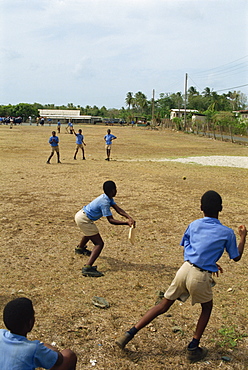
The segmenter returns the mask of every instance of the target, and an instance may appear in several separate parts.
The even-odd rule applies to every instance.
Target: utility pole
[[[184,97],[185,95],[184,104],[184,130],[186,130],[186,112],[187,96],[187,85],[188,75],[186,72],[185,79],[185,90]]]
[[[154,103],[155,95],[155,91],[153,88],[153,92],[152,105],[152,126],[154,126]]]

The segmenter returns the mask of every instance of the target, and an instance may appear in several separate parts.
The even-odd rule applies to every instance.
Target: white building
[[[67,110],[53,109],[39,109],[39,113],[40,117],[44,117],[47,120],[51,121],[55,120],[58,121],[58,120],[66,122],[72,121],[70,122],[74,123],[94,123],[102,121],[102,117],[96,117],[89,115],[80,115],[80,110],[78,109]]]
[[[194,110],[186,109],[186,110],[184,108],[180,109],[171,109],[170,112],[170,120],[172,120],[172,119],[177,117],[180,118],[184,118],[185,110],[186,112],[186,115],[192,113],[198,113],[198,110]]]

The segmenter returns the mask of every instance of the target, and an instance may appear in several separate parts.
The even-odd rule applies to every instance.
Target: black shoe
[[[200,361],[205,358],[208,352],[207,348],[203,347],[198,347],[191,349],[187,348],[187,357],[190,363],[194,363]]]
[[[95,277],[99,277],[104,276],[104,274],[98,271],[97,270],[97,266],[86,266],[82,268],[82,272],[83,276]]]
[[[86,248],[81,248],[77,247],[76,249],[75,247],[75,253],[77,254],[86,255],[84,256],[89,256],[91,255],[91,251]]]
[[[115,343],[122,349],[124,349],[127,343],[133,339],[133,337],[130,333],[126,332],[123,336],[118,339],[117,339]]]

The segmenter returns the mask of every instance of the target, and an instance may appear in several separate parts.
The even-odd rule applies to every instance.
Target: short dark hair
[[[103,187],[104,193],[107,195],[109,195],[111,191],[116,189],[116,184],[112,181],[109,180],[109,181],[104,182]]]
[[[14,333],[17,333],[21,331],[24,327],[32,319],[34,315],[34,311],[32,301],[29,299],[24,297],[20,297],[8,302],[4,308],[3,313],[3,320],[5,325],[7,329]]]
[[[211,190],[204,193],[201,199],[201,209],[205,214],[209,215],[213,215],[222,210],[222,199],[220,195],[216,192],[212,190]]]

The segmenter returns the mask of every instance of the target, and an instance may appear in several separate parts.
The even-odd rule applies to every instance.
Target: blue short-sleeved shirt
[[[221,224],[219,220],[215,218],[205,217],[194,221],[189,225],[184,234],[180,244],[184,247],[184,260],[192,263],[205,270],[216,272],[218,270],[216,263],[220,258],[225,250],[226,250],[231,260],[239,256],[239,252],[237,246],[236,238],[233,230]]]
[[[29,341],[26,337],[10,333],[9,331],[4,329],[0,329],[0,370],[33,370],[39,367],[49,369],[54,366],[58,358],[58,353],[48,348],[43,344],[37,340]]]
[[[81,145],[83,144],[84,136],[83,135],[78,133],[79,134],[75,134],[76,136],[76,144]]]
[[[104,136],[104,138],[106,142],[107,145],[111,145],[112,144],[112,140],[117,138],[115,137],[117,136],[115,136],[111,134],[108,134]]]
[[[53,147],[58,146],[59,140],[60,139],[56,136],[51,136],[49,139],[49,144]]]
[[[109,208],[115,204],[116,204],[113,198],[111,200],[106,194],[102,194],[86,206],[83,207],[83,209],[89,219],[95,221],[101,218],[102,217],[107,217],[112,215],[111,209]]]

